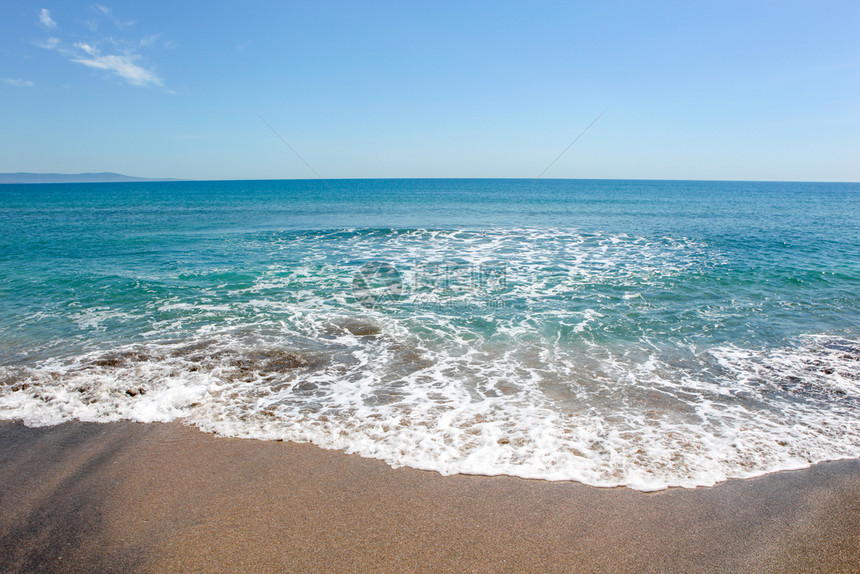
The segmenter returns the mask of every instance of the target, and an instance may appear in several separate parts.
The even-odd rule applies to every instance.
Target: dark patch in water
[[[381,335],[381,328],[374,323],[358,319],[346,318],[333,323],[328,330],[329,334],[336,335],[342,335],[347,332],[355,336],[364,337],[373,337]]]
[[[196,362],[220,358],[225,352],[216,348],[212,349],[216,344],[215,339],[207,339],[179,347],[171,350],[171,355],[178,358],[186,358]]]
[[[173,353],[176,356],[183,356],[200,351],[206,350],[217,342],[213,339],[208,339],[189,344],[175,349]]]
[[[299,393],[307,393],[315,391],[319,388],[317,384],[310,382],[303,381],[297,384],[293,388],[293,390]]]
[[[433,362],[427,359],[413,348],[399,343],[393,343],[390,348],[395,351],[398,360],[398,364],[402,367],[403,374],[406,374],[433,366]]]
[[[150,355],[144,351],[136,350],[129,350],[120,352],[114,351],[110,352],[96,359],[91,363],[95,366],[106,367],[117,367],[126,365],[130,363],[143,362],[150,360]]]
[[[860,361],[860,342],[857,342],[845,339],[839,339],[841,340],[828,341],[823,346],[824,348],[836,351],[840,351],[844,353],[841,358],[849,360]]]
[[[303,355],[298,353],[276,349],[266,349],[252,352],[234,359],[230,364],[243,370],[252,370],[264,372],[287,372],[298,369],[318,366],[322,362],[319,357],[311,355]]]
[[[855,365],[849,363],[860,361],[860,345],[850,340],[837,340],[827,342],[817,348],[811,350],[812,356],[804,359],[800,373],[782,374],[772,367],[766,368],[774,374],[774,382],[779,388],[792,394],[815,398],[828,398],[846,399],[852,402],[860,402],[860,396],[852,396],[844,389],[830,383],[833,376],[852,381],[860,381],[860,373]]]
[[[0,386],[4,386],[9,387],[11,391],[15,392],[29,388],[31,386],[24,372],[20,370],[10,370],[0,374]]]
[[[261,349],[236,357],[229,362],[236,370],[234,377],[240,380],[250,381],[259,377],[270,382],[274,382],[281,377],[276,376],[322,367],[329,362],[323,355],[315,353],[303,353],[278,349]]]

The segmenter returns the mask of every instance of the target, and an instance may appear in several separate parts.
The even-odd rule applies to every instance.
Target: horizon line
[[[209,179],[130,176],[116,172],[90,172],[70,173],[48,172],[0,172],[0,177],[11,175],[60,176],[98,175],[105,174],[115,175],[134,180],[100,181],[58,181],[8,182],[0,181],[0,185],[35,185],[125,183],[129,184],[148,183],[218,182],[261,181],[314,181],[395,180],[491,180],[554,181],[617,181],[688,182],[737,183],[821,183],[860,184],[860,181],[846,180],[793,180],[771,179],[700,179],[678,178],[634,178],[588,177],[432,177],[338,177],[326,178],[304,177],[266,178],[219,178]]]

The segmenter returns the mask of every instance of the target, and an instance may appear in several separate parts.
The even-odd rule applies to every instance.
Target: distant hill
[[[167,179],[159,179],[139,178],[111,172],[69,174],[49,173],[25,173],[0,173],[0,184],[39,183],[83,183],[106,182],[131,182],[154,181],[175,181]]]

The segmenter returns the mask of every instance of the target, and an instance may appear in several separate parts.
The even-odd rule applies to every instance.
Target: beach
[[[445,475],[407,468],[390,469],[385,463],[305,444],[216,437],[176,423],[70,423],[37,429],[5,421],[0,427],[0,556],[3,572],[229,572],[246,571],[263,572],[597,572],[855,572],[860,559],[860,460],[851,460],[693,489],[673,488],[654,493],[500,476]]]
[[[1,92],[8,118],[0,135],[0,346],[0,573],[498,572],[860,573],[860,162],[860,84],[856,80],[860,3],[784,5],[736,2],[607,6],[600,3],[263,3],[251,10],[237,3],[159,2],[52,6],[21,0],[0,18]]]

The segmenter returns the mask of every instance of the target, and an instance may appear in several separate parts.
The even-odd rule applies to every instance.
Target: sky
[[[649,2],[453,1],[416,2],[248,1],[3,1],[0,9],[0,172],[117,172],[140,177],[198,179],[473,177],[836,181],[860,181],[860,1],[718,1]]]

